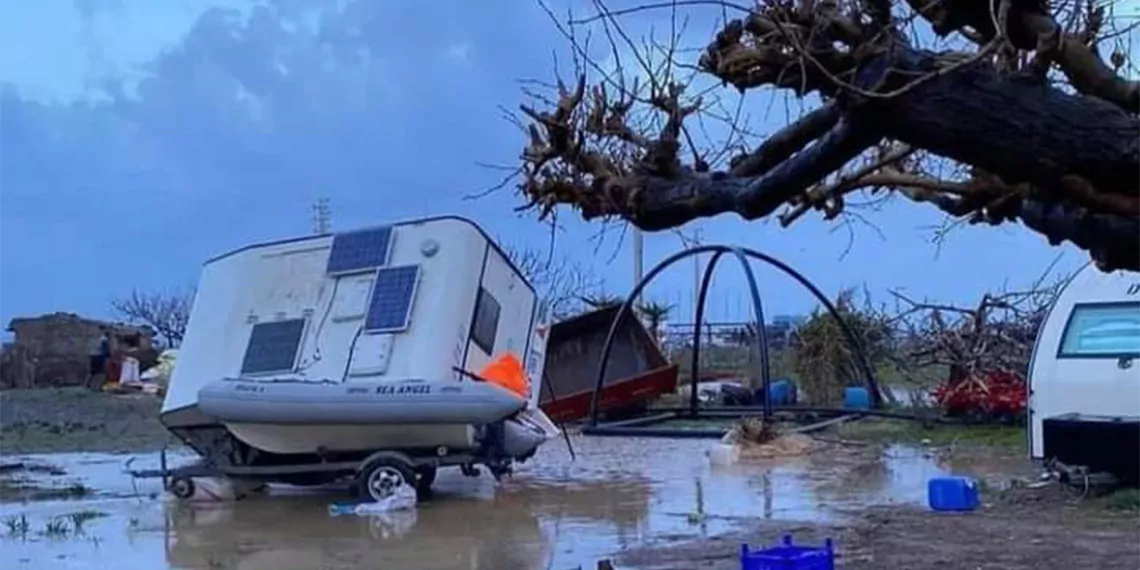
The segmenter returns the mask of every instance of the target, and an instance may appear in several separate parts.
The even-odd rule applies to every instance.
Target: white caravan
[[[1030,363],[1028,424],[1031,455],[1033,459],[1059,463],[1062,468],[1083,468],[1092,473],[1106,473],[1126,482],[1135,483],[1140,465],[1140,362],[1140,273],[1121,271],[1106,273],[1088,264],[1066,284],[1049,310],[1038,334]]]
[[[199,464],[176,475],[172,490],[181,497],[194,493],[192,476],[214,475],[298,484],[321,484],[355,474],[362,493],[380,499],[405,482],[426,490],[440,465],[459,465],[470,475],[477,475],[476,464],[486,465],[496,476],[509,471],[512,461],[525,460],[558,431],[538,408],[546,341],[545,303],[499,247],[474,222],[446,215],[361,230],[252,245],[212,259],[204,265],[185,336],[160,416],[165,426],[203,457]],[[514,391],[478,376],[485,365],[508,353],[523,365],[530,384]]]

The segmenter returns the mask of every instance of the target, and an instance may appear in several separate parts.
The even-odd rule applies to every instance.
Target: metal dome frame
[[[874,370],[870,365],[863,348],[846,321],[831,301],[808,279],[790,266],[771,256],[755,250],[734,246],[712,244],[685,249],[667,258],[656,265],[636,284],[619,309],[608,332],[599,362],[596,384],[591,401],[589,426],[599,426],[600,397],[612,347],[619,328],[632,311],[633,302],[653,279],[665,269],[683,259],[704,253],[713,253],[702,279],[697,300],[691,370],[691,387],[689,401],[689,413],[695,418],[699,413],[696,387],[699,379],[700,331],[703,323],[704,309],[711,278],[717,263],[724,254],[731,253],[740,263],[747,280],[755,318],[759,325],[756,340],[761,358],[761,377],[764,393],[763,418],[769,420],[773,412],[770,394],[770,364],[761,297],[750,259],[760,260],[790,276],[812,293],[836,321],[855,355],[871,397],[873,407],[879,408],[883,401]]]

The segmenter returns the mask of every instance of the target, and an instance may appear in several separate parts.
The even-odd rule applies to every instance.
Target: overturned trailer
[[[202,457],[198,464],[172,472],[171,490],[180,497],[194,494],[194,477],[208,476],[310,486],[353,476],[361,495],[383,499],[405,482],[426,491],[440,466],[460,466],[470,476],[478,473],[474,465],[486,465],[496,477],[533,455],[539,445],[559,433],[538,407],[545,346],[543,304],[526,278],[482,229],[468,219],[446,216],[395,223],[361,230],[252,245],[212,259],[205,264],[176,367],[160,415],[162,423]],[[514,381],[487,381],[479,372],[503,361],[515,364]]]
[[[607,334],[620,306],[613,306],[592,311],[560,321],[551,326],[548,334],[544,378],[545,385],[540,400],[541,409],[554,421],[574,421],[583,419],[589,414],[595,385],[597,363],[602,354]],[[675,392],[678,384],[678,367],[667,360],[651,335],[637,319],[627,319],[622,322],[614,341],[598,405],[607,415],[618,416],[643,411],[659,396]]]

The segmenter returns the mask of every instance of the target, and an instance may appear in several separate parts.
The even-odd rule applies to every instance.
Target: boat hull
[[[234,437],[252,447],[265,452],[290,455],[335,452],[343,453],[384,449],[431,448],[445,447],[457,453],[475,448],[474,429],[471,425],[427,424],[376,425],[353,424],[330,424],[292,425],[231,422],[224,424]]]

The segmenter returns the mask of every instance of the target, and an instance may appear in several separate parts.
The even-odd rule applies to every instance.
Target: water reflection
[[[204,508],[172,508],[168,511],[170,538],[166,561],[174,568],[224,567],[245,570],[276,570],[330,568],[425,568],[477,570],[512,568],[543,568],[550,556],[553,537],[545,531],[534,513],[495,501],[481,501],[477,510],[473,505],[426,504],[416,511],[377,516],[328,517],[324,514],[327,497],[275,497],[233,505]]]
[[[712,442],[689,440],[576,438],[577,462],[557,445],[545,449],[513,477],[497,484],[487,476],[472,480],[453,472],[440,472],[436,497],[413,511],[384,517],[328,516],[327,503],[344,499],[343,490],[275,489],[271,495],[229,504],[193,506],[162,498],[157,480],[138,481],[138,488],[121,472],[124,456],[40,456],[32,459],[64,468],[68,475],[49,478],[60,486],[78,480],[97,493],[79,500],[0,504],[0,518],[27,514],[34,531],[25,538],[0,538],[5,561],[16,560],[15,568],[220,569],[330,569],[413,568],[445,570],[575,568],[634,545],[666,538],[712,536],[761,517],[796,523],[842,518],[851,509],[888,502],[924,503],[926,479],[949,471],[967,474],[1006,473],[1016,465],[941,462],[924,450],[904,447],[853,449],[844,447],[824,448],[807,457],[768,459],[727,466],[711,466],[705,454]],[[89,522],[85,535],[48,539],[38,534],[48,520],[86,509],[106,515]],[[134,468],[152,467],[158,458],[142,455]]]
[[[413,511],[376,516],[327,516],[328,495],[282,495],[258,498],[234,504],[190,507],[173,505],[167,510],[168,562],[174,568],[220,567],[247,570],[276,570],[324,568],[413,568],[485,570],[544,568],[564,555],[602,555],[610,549],[612,534],[603,528],[611,525],[618,534],[636,534],[649,509],[650,490],[646,482],[629,478],[559,485],[540,480],[509,481],[497,490],[490,488],[491,481],[441,477],[436,496]],[[555,542],[568,536],[574,548],[555,552]]]

